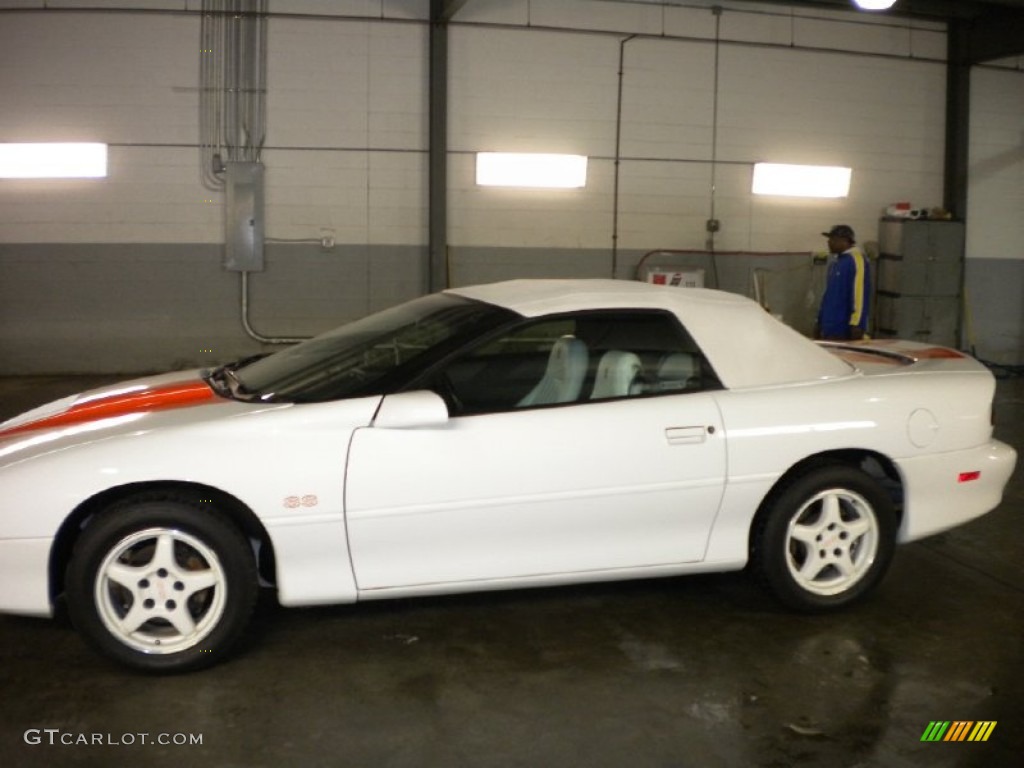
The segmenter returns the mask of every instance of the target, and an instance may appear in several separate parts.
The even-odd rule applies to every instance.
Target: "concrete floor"
[[[735,766],[1019,766],[1024,749],[1024,471],[1018,470],[1001,508],[964,528],[901,548],[886,580],[870,600],[841,614],[813,618],[785,613],[739,574],[297,610],[261,605],[248,642],[230,662],[204,672],[178,677],[148,677],[125,671],[94,654],[66,623],[0,615],[0,764],[7,766],[109,765],[276,766],[567,766],[608,767]],[[0,418],[106,379],[0,379]],[[1024,448],[1024,379],[1000,381],[996,436]],[[998,723],[987,743],[928,743],[920,740],[931,720],[994,720]],[[159,733],[201,738],[201,745],[155,746]],[[91,741],[96,733],[108,745],[61,744],[60,740]]]

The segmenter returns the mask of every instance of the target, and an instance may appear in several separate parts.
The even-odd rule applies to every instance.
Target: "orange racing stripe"
[[[942,347],[931,347],[925,349],[909,350],[908,354],[918,359],[958,359],[966,356],[962,353],[953,349]]]
[[[189,381],[128,394],[116,394],[76,404],[64,411],[0,431],[0,439],[25,432],[83,423],[132,413],[149,412],[189,406],[216,399],[216,394],[204,381]]]

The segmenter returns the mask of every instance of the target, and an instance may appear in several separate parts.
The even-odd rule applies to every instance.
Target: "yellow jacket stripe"
[[[867,293],[866,288],[867,263],[866,258],[859,248],[855,247],[848,251],[853,258],[856,266],[854,282],[853,310],[849,323],[852,327],[860,324],[867,309],[865,305]]]

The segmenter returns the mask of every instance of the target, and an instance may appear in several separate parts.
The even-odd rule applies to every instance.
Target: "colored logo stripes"
[[[920,741],[935,742],[941,741],[954,742],[972,741],[974,742],[987,741],[997,725],[997,721],[931,721],[921,737]]]

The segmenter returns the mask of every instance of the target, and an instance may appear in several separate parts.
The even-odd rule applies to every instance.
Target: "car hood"
[[[245,403],[220,397],[200,378],[198,370],[133,380],[111,385],[63,398],[38,407],[0,424],[0,469],[46,454],[50,454],[127,435],[138,435],[190,427],[235,416],[288,408],[290,404]]]
[[[36,431],[93,423],[124,416],[195,406],[206,403],[223,402],[200,376],[198,371],[188,371],[136,379],[114,384],[55,400],[0,423],[0,440]]]

